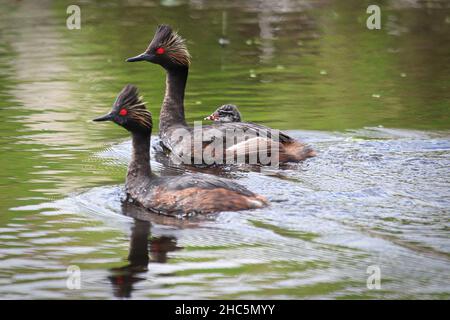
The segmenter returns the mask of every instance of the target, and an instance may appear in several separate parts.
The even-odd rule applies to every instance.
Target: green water
[[[382,11],[382,30],[366,29],[367,7],[372,1],[223,1],[85,1],[81,3],[81,30],[66,29],[66,8],[72,1],[0,1],[0,152],[0,298],[339,298],[450,298],[450,241],[448,236],[450,216],[450,9],[447,1],[378,1]],[[144,51],[158,23],[171,24],[187,41],[192,58],[185,103],[188,122],[202,119],[223,103],[237,103],[245,119],[288,131],[294,136],[311,144],[320,155],[288,170],[260,172],[237,172],[229,175],[251,189],[270,198],[271,208],[242,213],[228,212],[204,220],[182,221],[151,218],[152,225],[122,215],[133,210],[121,207],[120,200],[130,149],[128,134],[116,126],[94,124],[89,120],[108,111],[117,93],[127,83],[138,85],[153,114],[156,127],[165,84],[163,69],[150,63],[124,63],[125,59]],[[380,291],[366,288],[367,266],[379,265],[383,274]],[[67,289],[67,268],[73,264],[81,269],[81,290]],[[153,167],[158,173],[166,169],[154,161]],[[218,44],[221,37],[230,41],[225,47]]]

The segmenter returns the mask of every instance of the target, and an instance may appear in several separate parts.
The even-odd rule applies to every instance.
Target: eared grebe
[[[250,209],[262,207],[268,204],[267,200],[263,197],[253,193],[244,187],[232,181],[205,174],[197,174],[168,177],[159,177],[152,175],[150,164],[150,156],[149,152],[152,126],[152,115],[146,108],[144,103],[138,95],[137,87],[131,85],[126,85],[115,100],[111,112],[104,116],[94,119],[94,121],[112,121],[130,131],[132,136],[132,157],[128,169],[126,180],[126,192],[129,199],[142,206],[154,212],[167,215],[184,215],[192,213],[208,213],[222,211],[233,211]]]
[[[202,141],[201,147],[205,150],[218,141],[222,141],[223,148],[222,153],[228,155],[230,150],[238,159],[242,159],[241,155],[246,158],[258,149],[248,145],[252,143],[257,144],[259,139],[252,139],[246,143],[248,147],[242,148],[237,146],[240,136],[246,135],[255,137],[263,136],[285,146],[282,150],[289,151],[289,155],[279,155],[278,160],[283,161],[299,161],[316,155],[314,151],[309,147],[297,141],[284,133],[265,126],[243,122],[216,123],[212,125],[193,128],[186,125],[184,110],[184,96],[190,61],[190,56],[184,40],[167,25],[159,25],[153,39],[144,53],[126,60],[129,62],[146,61],[161,65],[166,71],[166,91],[160,114],[160,136],[163,146],[176,157],[190,156],[190,164],[205,163],[203,155],[193,151],[193,141],[199,137]],[[180,135],[176,134],[178,129],[182,129],[190,135],[190,139],[180,139]],[[236,139],[228,139],[225,143],[223,140],[231,131],[236,132]]]
[[[204,120],[210,120],[212,121],[225,123],[230,122],[241,122],[242,118],[237,106],[229,104],[226,104],[221,106],[214,111],[210,116],[204,118]]]

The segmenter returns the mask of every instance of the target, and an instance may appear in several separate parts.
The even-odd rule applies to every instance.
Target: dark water
[[[0,298],[343,298],[421,298],[448,299],[450,295],[450,53],[450,10],[446,1],[382,1],[382,30],[372,32],[365,27],[366,1],[120,1],[110,4],[92,1],[81,2],[82,30],[67,30],[65,25],[67,1],[0,1],[0,150]],[[270,199],[271,208],[242,212],[228,212],[187,221],[149,215],[121,202],[123,181],[131,150],[127,133],[114,125],[97,125],[88,120],[106,111],[123,85],[130,82],[140,86],[156,123],[164,89],[164,72],[154,64],[126,64],[123,59],[143,51],[160,21],[174,25],[187,40],[193,59],[186,97],[186,111],[189,121],[199,120],[223,103],[237,103],[246,119],[279,128],[312,145],[320,156],[282,170],[232,171],[224,174]],[[366,286],[369,265],[381,268],[381,289],[371,290]],[[68,266],[78,266],[81,271],[81,289],[67,289]],[[182,172],[183,168],[167,168],[153,160],[153,170],[162,174]],[[225,48],[219,45],[220,37],[230,42]]]

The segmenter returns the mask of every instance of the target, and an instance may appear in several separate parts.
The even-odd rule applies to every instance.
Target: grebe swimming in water
[[[265,206],[269,203],[265,198],[250,191],[244,187],[232,181],[205,174],[185,174],[180,176],[166,177],[158,177],[152,174],[150,163],[150,145],[152,125],[152,116],[139,96],[137,88],[132,85],[126,85],[115,100],[111,112],[106,115],[94,119],[94,121],[112,121],[128,130],[132,136],[132,157],[128,167],[126,179],[126,192],[128,197],[138,204],[154,212],[167,215],[184,215],[192,213],[209,213],[223,211],[233,211],[251,209]]]
[[[278,148],[280,161],[300,161],[310,157],[315,156],[315,152],[308,146],[292,138],[286,134],[258,124],[243,122],[216,123],[198,128],[189,127],[185,121],[184,106],[184,97],[190,62],[190,56],[184,40],[167,25],[159,25],[153,38],[145,52],[137,56],[127,59],[128,62],[147,61],[161,65],[166,71],[166,91],[160,114],[160,136],[162,144],[170,153],[176,157],[190,156],[190,164],[205,163],[201,154],[193,150],[195,137],[201,137],[203,150],[209,147],[212,143],[224,138],[231,131],[242,133],[256,137],[261,136],[267,137],[277,144],[281,144],[285,148]],[[235,145],[239,143],[226,141],[221,152],[225,154],[231,150],[238,158],[241,153],[246,157],[257,148],[242,148]],[[180,129],[185,130],[191,139],[180,139],[179,135],[173,133]],[[257,144],[259,139],[252,139],[247,145],[252,143]],[[282,155],[281,152],[289,152]]]

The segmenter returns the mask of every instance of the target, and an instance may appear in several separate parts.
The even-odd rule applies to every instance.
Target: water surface
[[[329,298],[450,298],[450,242],[449,238],[450,202],[450,10],[446,1],[382,1],[382,30],[370,32],[365,26],[367,4],[356,1],[234,1],[176,1],[82,2],[82,30],[67,30],[65,25],[67,1],[0,1],[0,109],[2,117],[0,140],[0,298],[9,298]],[[154,115],[155,135],[164,87],[164,72],[155,65],[142,63],[126,64],[123,59],[143,51],[160,21],[175,26],[187,40],[193,59],[186,95],[186,113],[189,121],[200,120],[223,102],[239,104],[244,118],[288,131],[292,136],[312,144],[320,156],[280,170],[232,170],[223,174],[268,197],[272,204],[269,208],[243,212],[228,212],[187,221],[153,216],[121,203],[125,170],[131,153],[128,133],[114,125],[97,125],[88,120],[107,111],[120,89],[127,83],[137,84]],[[66,287],[67,269],[72,264],[81,267],[81,290],[70,290]],[[381,268],[381,290],[369,290],[366,285],[368,266]],[[160,174],[179,174],[184,168],[168,168],[153,159],[152,168]],[[220,46],[219,39],[228,39],[229,45]]]

